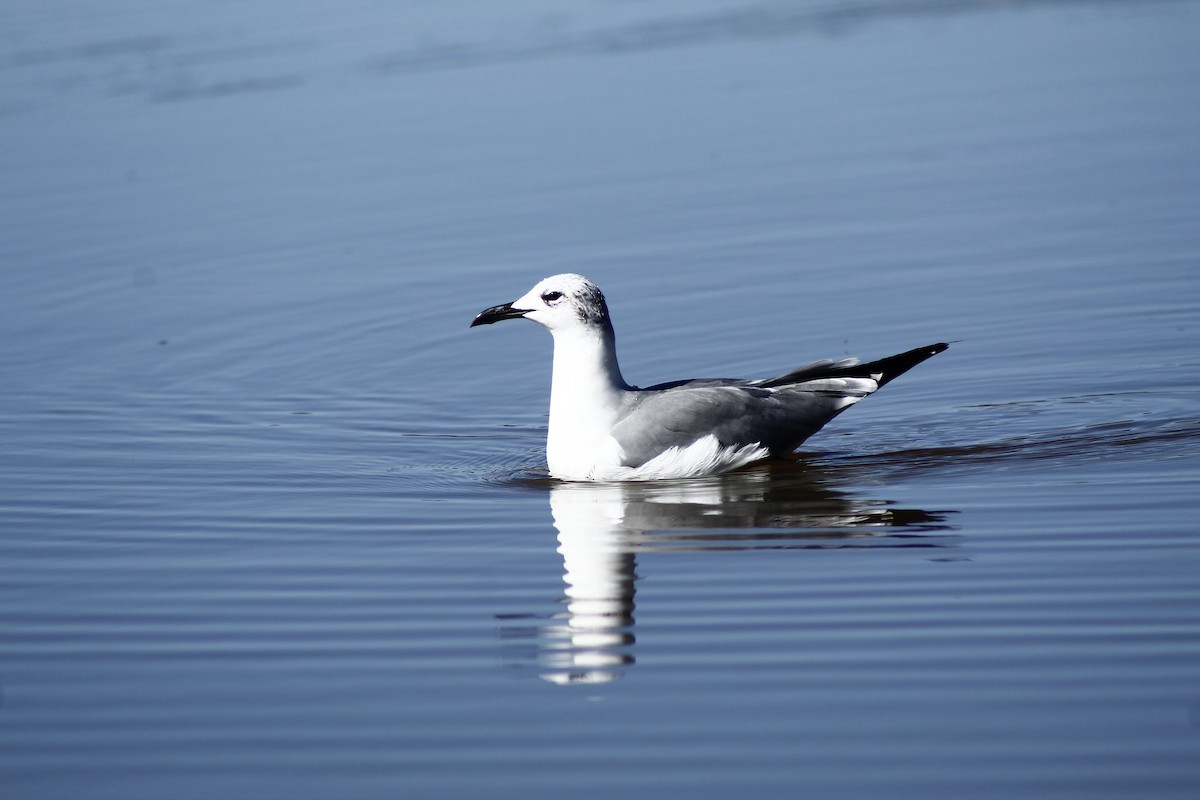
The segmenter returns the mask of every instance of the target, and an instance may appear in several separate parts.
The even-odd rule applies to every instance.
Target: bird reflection
[[[833,488],[821,473],[790,461],[707,478],[646,483],[552,483],[548,494],[564,568],[564,610],[550,616],[508,615],[501,618],[511,661],[534,662],[542,678],[559,684],[604,683],[620,679],[635,662],[635,590],[637,554],[765,549],[818,549],[864,547],[940,547],[948,544],[946,513],[899,508],[883,501],[852,498]]]

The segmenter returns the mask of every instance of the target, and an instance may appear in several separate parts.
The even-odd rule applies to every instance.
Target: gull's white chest
[[[623,454],[610,432],[616,419],[619,402],[565,388],[561,390],[557,381],[552,394],[546,452],[548,469],[553,477],[568,480],[595,480],[598,472],[606,472],[620,464]]]
[[[611,341],[598,331],[556,332],[547,445],[547,463],[552,476],[569,480],[592,480],[597,470],[619,465],[622,453],[610,435],[619,415],[623,397],[629,390],[620,375]]]

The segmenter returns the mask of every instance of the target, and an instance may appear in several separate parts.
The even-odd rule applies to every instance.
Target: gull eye
[[[548,304],[552,304],[557,302],[562,299],[563,293],[556,290],[552,290],[545,292],[541,295],[541,299]]]

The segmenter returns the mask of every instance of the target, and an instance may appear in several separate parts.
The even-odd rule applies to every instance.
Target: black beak
[[[474,327],[479,325],[490,324],[509,319],[513,319],[522,317],[529,312],[529,309],[514,309],[510,303],[500,305],[488,308],[478,314],[471,323],[469,327]]]

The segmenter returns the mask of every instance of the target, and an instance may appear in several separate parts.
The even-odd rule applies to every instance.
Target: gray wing
[[[851,404],[874,390],[878,386],[870,380],[829,379],[812,381],[776,388],[763,388],[746,381],[695,381],[637,390],[628,395],[621,416],[611,433],[625,453],[625,466],[638,467],[671,447],[685,447],[711,433],[724,447],[758,443],[774,454],[788,453]]]
[[[947,343],[937,343],[871,362],[859,363],[856,359],[817,361],[770,379],[755,381],[708,379],[668,383],[629,392],[612,435],[625,452],[625,466],[638,467],[671,447],[685,447],[712,433],[724,447],[759,443],[776,456],[791,451],[846,408],[925,360],[947,349]]]

